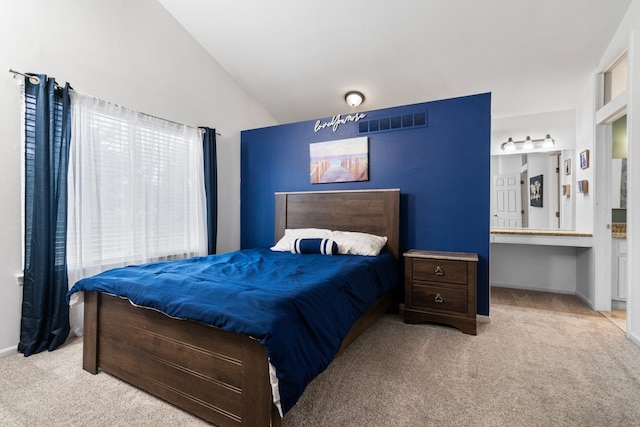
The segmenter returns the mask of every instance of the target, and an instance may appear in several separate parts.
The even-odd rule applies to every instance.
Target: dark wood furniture
[[[404,319],[405,323],[432,322],[453,326],[468,334],[476,335],[476,320],[477,266],[478,258],[477,254],[468,253],[410,250],[404,254],[405,262],[405,302]]]
[[[95,374],[102,370],[219,426],[281,426],[281,416],[272,401],[266,352],[263,346],[256,340],[240,334],[231,333],[200,322],[170,318],[159,312],[131,305],[128,300],[102,293],[88,292],[85,296],[85,326],[83,356],[83,369]],[[276,240],[283,236],[285,228],[317,227],[338,230],[367,232],[388,237],[387,247],[398,259],[399,253],[399,189],[389,190],[345,191],[298,193],[276,193]],[[397,304],[394,292],[380,298],[352,327],[342,344],[340,352],[393,304]]]

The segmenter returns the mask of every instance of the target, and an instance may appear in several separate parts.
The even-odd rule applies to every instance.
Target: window
[[[75,92],[72,96],[72,137],[69,167],[68,261],[70,284],[81,278],[110,268],[153,261],[184,258],[207,253],[205,196],[203,170],[202,135],[199,129],[159,119]]]
[[[621,58],[616,61],[609,70],[604,73],[604,105],[608,104],[608,103],[627,89],[628,61],[626,52]]]

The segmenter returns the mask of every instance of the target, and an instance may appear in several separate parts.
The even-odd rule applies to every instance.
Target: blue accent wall
[[[490,148],[491,94],[476,95],[365,112],[366,118],[340,125],[334,132],[331,126],[314,132],[315,120],[244,131],[241,135],[241,248],[272,246],[274,242],[274,193],[281,191],[310,191],[397,188],[401,189],[401,251],[412,249],[470,252],[479,254],[478,275],[478,314],[489,315],[490,196]],[[309,144],[313,143],[368,135],[369,143],[369,181],[325,184],[309,184]],[[388,123],[397,123],[400,117],[400,127],[381,130]],[[417,122],[411,123],[408,116],[417,117]],[[321,122],[330,122],[330,118],[320,118]]]

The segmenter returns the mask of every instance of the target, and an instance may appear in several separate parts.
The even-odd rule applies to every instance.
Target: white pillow
[[[270,248],[273,251],[291,251],[291,246],[295,239],[316,238],[321,238],[330,239],[332,236],[332,231],[328,229],[306,228],[302,228],[298,229],[286,229],[284,235],[274,246]]]
[[[372,256],[377,256],[385,245],[387,241],[387,236],[383,237],[365,233],[355,232],[334,231],[331,238],[338,244],[338,250],[340,254],[346,254]]]

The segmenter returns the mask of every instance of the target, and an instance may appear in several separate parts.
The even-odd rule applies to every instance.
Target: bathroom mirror
[[[573,170],[571,150],[558,151],[496,155],[492,156],[491,169],[492,173],[491,196],[491,228],[550,230],[573,230],[573,200],[576,190],[572,184]]]

